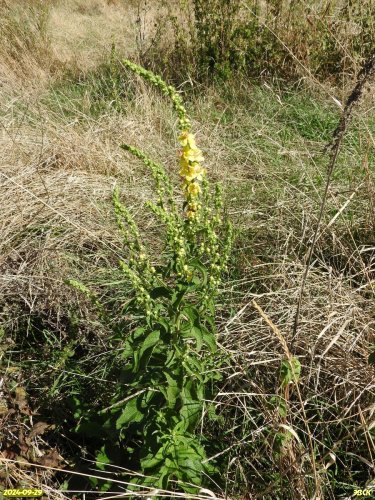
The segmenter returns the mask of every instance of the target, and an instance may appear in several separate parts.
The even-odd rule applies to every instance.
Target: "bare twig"
[[[300,312],[306,280],[308,275],[314,250],[323,216],[324,211],[328,195],[328,192],[341,144],[350,120],[354,106],[361,99],[365,85],[368,81],[375,71],[375,51],[368,59],[359,73],[357,79],[357,83],[347,99],[341,118],[337,127],[333,134],[332,140],[330,144],[326,146],[326,150],[330,151],[325,189],[320,207],[316,228],[309,248],[302,280],[293,327],[293,334],[292,343],[297,336],[299,323]]]

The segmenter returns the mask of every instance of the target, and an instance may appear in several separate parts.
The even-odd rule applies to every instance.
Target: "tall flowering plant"
[[[220,379],[220,353],[217,346],[215,326],[215,305],[218,289],[229,258],[233,239],[232,225],[224,217],[221,191],[219,187],[212,192],[202,163],[204,159],[201,151],[197,146],[181,97],[173,87],[166,84],[160,77],[125,59],[124,65],[159,89],[170,98],[178,117],[180,153],[180,172],[184,204],[178,208],[174,194],[175,189],[165,169],[136,147],[123,144],[122,148],[138,158],[148,169],[155,182],[156,202],[147,201],[147,206],[166,228],[163,256],[157,262],[153,262],[143,242],[138,228],[129,211],[122,202],[120,192],[115,190],[113,200],[118,226],[123,235],[127,258],[120,261],[120,269],[133,292],[123,310],[132,326],[116,337],[122,352],[123,370],[110,407],[101,412],[102,427],[107,434],[102,436],[102,445],[98,451],[101,464],[114,462],[112,450],[130,455],[132,464],[137,463],[143,474],[130,481],[135,484],[196,493],[216,470],[206,454],[204,437],[197,434],[197,425],[205,414],[206,404],[216,380]],[[89,295],[102,314],[110,315],[88,289],[80,283],[71,281],[72,285]],[[93,415],[83,415],[77,430],[82,430]]]

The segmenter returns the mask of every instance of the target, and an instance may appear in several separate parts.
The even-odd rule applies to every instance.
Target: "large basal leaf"
[[[149,470],[154,468],[163,463],[165,454],[164,446],[162,446],[154,456],[151,452],[146,457],[141,459],[141,464],[142,470]]]
[[[125,341],[124,345],[124,349],[122,353],[122,358],[127,358],[130,356],[134,354],[135,348],[136,343],[137,343],[146,330],[142,327],[140,327],[131,332],[131,333]]]
[[[177,400],[181,392],[181,390],[178,384],[178,376],[175,374],[170,375],[169,373],[165,371],[164,374],[167,381],[166,393],[168,406],[170,408],[174,408]]]
[[[196,400],[190,399],[184,399],[183,405],[180,410],[180,422],[176,425],[175,430],[181,431],[185,431],[194,427],[201,416],[202,412],[202,404]]]
[[[141,408],[141,401],[142,395],[139,395],[128,402],[125,407],[120,416],[116,421],[116,429],[120,429],[130,423],[137,422],[141,422],[144,417],[144,412]]]
[[[155,330],[148,334],[139,350],[134,353],[134,363],[133,372],[137,372],[140,369],[144,369],[146,368],[151,355],[153,349],[159,341],[160,337],[160,330]]]

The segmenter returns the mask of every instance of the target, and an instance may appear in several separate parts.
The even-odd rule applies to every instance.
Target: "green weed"
[[[114,339],[119,342],[123,364],[118,385],[108,408],[100,411],[99,423],[93,413],[82,411],[76,432],[93,434],[98,429],[98,439],[105,442],[96,455],[101,469],[113,462],[115,455],[126,454],[148,476],[131,479],[132,483],[166,489],[173,487],[173,481],[185,492],[196,493],[199,489],[216,470],[207,458],[202,439],[195,432],[214,382],[220,379],[220,360],[215,335],[215,300],[219,283],[229,257],[232,241],[232,229],[230,223],[223,221],[221,194],[219,189],[212,195],[202,164],[203,157],[195,142],[181,97],[159,77],[126,60],[125,65],[170,97],[179,120],[180,129],[182,189],[185,201],[182,211],[178,208],[174,199],[173,187],[164,168],[147,157],[141,150],[125,144],[123,148],[141,160],[149,169],[155,183],[157,203],[147,202],[148,208],[166,229],[163,260],[154,265],[151,261],[136,224],[128,209],[122,204],[119,191],[115,191],[113,201],[119,229],[123,235],[127,258],[120,261],[123,278],[134,291],[122,308],[121,314],[127,316],[132,332],[117,331]],[[71,279],[69,283],[89,298],[98,311],[100,319],[104,320],[112,315],[87,287]],[[102,488],[107,489],[110,484],[102,484]]]

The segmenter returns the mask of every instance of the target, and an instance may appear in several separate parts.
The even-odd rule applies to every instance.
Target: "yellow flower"
[[[187,190],[190,195],[194,197],[198,196],[201,192],[201,188],[199,184],[197,182],[193,182],[188,185]]]
[[[190,201],[189,206],[190,207],[188,207],[190,211],[192,211],[197,212],[198,210],[201,206],[202,205],[200,205],[195,201]]]
[[[187,131],[183,131],[179,137],[179,140],[180,144],[184,147],[188,147],[193,149],[197,147],[196,146],[194,135],[190,133]]]
[[[188,165],[185,164],[180,170],[180,175],[185,178],[186,182],[190,182],[194,180],[202,180],[202,178],[205,173],[205,169],[200,166],[199,164],[195,163],[194,164]]]
[[[196,147],[194,148],[184,148],[184,150],[182,154],[182,156],[186,161],[190,162],[194,162],[198,163],[204,161],[204,158],[200,149]]]
[[[186,179],[190,181],[195,180],[202,181],[202,179],[205,174],[205,169],[201,167],[191,167],[193,168],[189,169],[189,173]]]
[[[196,216],[196,212],[192,210],[188,210],[186,213],[187,217],[190,219],[194,219]]]
[[[180,160],[180,164],[182,168],[188,168],[189,164],[189,161],[181,154]]]

